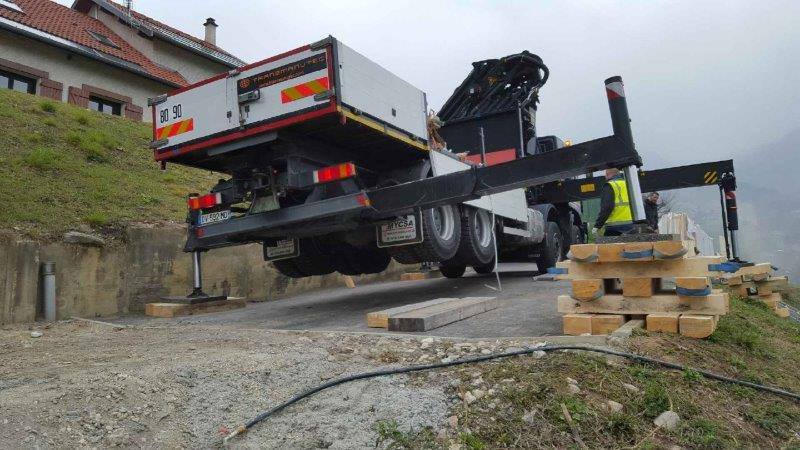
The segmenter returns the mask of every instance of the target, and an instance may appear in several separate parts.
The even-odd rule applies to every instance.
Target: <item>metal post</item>
[[[630,119],[626,101],[622,79],[619,75],[606,79],[605,84],[614,135],[622,140],[623,142],[630,150],[635,151],[635,147],[630,124]],[[623,171],[625,175],[629,199],[634,222],[640,222],[646,220],[643,201],[643,197],[640,186],[637,167],[632,165],[624,168]]]
[[[485,135],[484,128],[480,126],[479,130],[480,142],[481,160],[481,164],[486,167],[486,158],[485,139]]]
[[[57,316],[56,293],[55,268],[55,262],[44,262],[41,267],[42,279],[42,289],[43,307],[45,320],[51,322],[55,321]]]
[[[202,280],[201,257],[201,252],[196,250],[192,252],[193,274],[193,290],[191,296],[198,296],[205,295],[202,290]]]
[[[732,259],[731,258],[731,254],[729,241],[728,234],[728,226],[726,210],[724,198],[724,191],[721,185],[719,189],[720,194],[721,216],[722,217],[723,233],[725,245],[725,255],[728,260]]]
[[[730,234],[730,240],[731,260],[739,261],[738,248],[736,237],[736,232],[738,229],[738,210],[735,191],[736,189],[736,178],[731,174],[723,174],[719,184],[724,191],[725,205],[727,220],[727,228]]]

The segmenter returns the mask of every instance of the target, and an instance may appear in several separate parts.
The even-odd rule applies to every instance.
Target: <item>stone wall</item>
[[[25,239],[12,233],[0,233],[0,323],[34,322],[41,314],[42,306],[39,292],[40,262],[51,261],[56,262],[56,290],[58,318],[78,317],[106,317],[142,312],[146,303],[153,302],[166,295],[185,295],[190,289],[192,273],[190,256],[181,251],[186,232],[180,227],[155,227],[137,226],[126,229],[123,243],[98,247],[61,243],[41,243]],[[298,279],[290,279],[278,274],[270,264],[263,261],[260,244],[214,250],[203,255],[204,290],[210,294],[226,294],[251,300],[271,300],[323,288],[344,286],[340,274]],[[388,270],[380,274],[354,278],[357,284],[398,278],[404,267],[394,262]]]

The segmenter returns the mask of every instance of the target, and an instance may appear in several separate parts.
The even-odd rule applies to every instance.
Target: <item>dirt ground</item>
[[[128,326],[124,328],[68,320],[43,329],[8,325],[0,333],[0,448],[105,448],[114,446],[144,448],[205,448],[218,446],[226,431],[297,392],[343,374],[393,365],[438,361],[443,358],[493,351],[532,344],[518,341],[458,343],[433,337],[376,335],[336,332],[271,331],[220,324],[174,324],[167,326]],[[355,382],[325,391],[256,426],[253,430],[234,442],[233,448],[356,448],[375,447],[378,436],[374,425],[381,420],[395,420],[403,428],[429,426],[438,431],[447,426],[449,408],[459,400],[452,386],[455,368],[406,376],[393,376]],[[44,336],[32,337],[31,330],[40,330]]]

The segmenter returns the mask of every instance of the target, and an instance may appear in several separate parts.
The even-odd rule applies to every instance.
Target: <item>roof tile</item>
[[[151,75],[168,83],[179,86],[184,86],[188,84],[187,80],[177,72],[156,64],[115,33],[100,21],[77,11],[49,0],[13,0],[23,11],[22,13],[6,8],[0,8],[0,16],[16,22],[79,44],[137,65]],[[119,48],[115,48],[101,43],[89,34],[88,31],[104,35],[111,39]]]

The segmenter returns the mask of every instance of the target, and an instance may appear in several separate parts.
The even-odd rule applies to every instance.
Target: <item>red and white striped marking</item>
[[[623,84],[621,81],[616,81],[606,85],[606,90],[609,101],[618,98],[624,98],[625,96]]]

